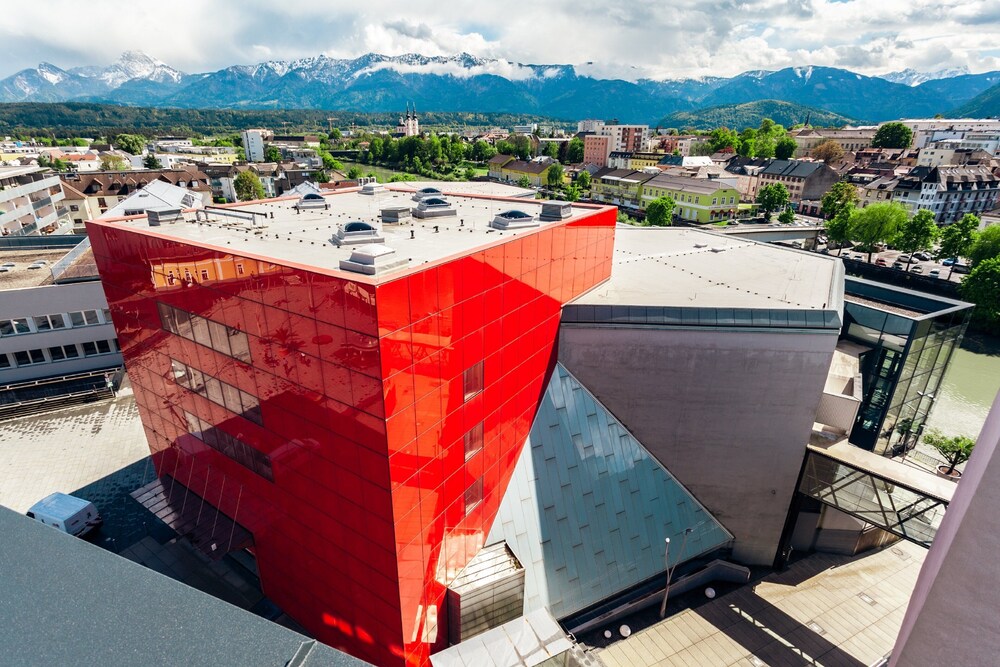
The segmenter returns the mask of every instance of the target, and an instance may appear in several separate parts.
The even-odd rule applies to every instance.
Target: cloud
[[[493,60],[480,64],[469,66],[456,60],[449,61],[435,61],[423,63],[408,63],[382,62],[376,63],[357,72],[355,77],[359,78],[379,71],[388,70],[395,71],[402,74],[425,74],[448,75],[460,78],[468,78],[479,75],[496,75],[512,81],[526,80],[537,77],[535,71],[531,68],[502,60]],[[548,77],[553,76],[546,70],[542,75]]]
[[[973,73],[997,67],[996,45],[1000,39],[1000,6],[996,0],[671,0],[633,0],[627,4],[582,0],[551,0],[530,11],[513,11],[509,1],[484,0],[446,3],[435,0],[367,0],[363,3],[330,3],[326,0],[303,0],[278,5],[271,0],[173,0],[169,12],[153,0],[132,0],[126,13],[113,0],[47,0],[43,3],[10,3],[0,15],[0,77],[46,60],[62,67],[110,63],[125,49],[143,50],[179,69],[193,73],[272,59],[291,59],[321,54],[348,59],[367,53],[449,56],[463,52],[503,62],[490,66],[498,75],[523,78],[534,73],[512,63],[567,64],[594,76],[625,78],[676,78],[705,75],[730,76],[745,70],[810,65],[850,67],[866,75],[901,69],[967,66]],[[452,65],[435,64],[442,71],[456,71]],[[80,25],[95,25],[94,31],[79,30]]]

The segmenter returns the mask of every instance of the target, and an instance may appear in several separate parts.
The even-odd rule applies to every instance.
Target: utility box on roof
[[[485,631],[497,627],[522,615],[524,602],[525,570],[504,542],[482,548],[448,587],[449,639],[451,644],[457,644]]]

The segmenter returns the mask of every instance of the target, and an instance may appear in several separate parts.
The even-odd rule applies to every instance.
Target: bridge
[[[821,225],[785,225],[781,224],[763,225],[740,225],[717,229],[726,234],[763,242],[806,240],[815,241],[816,237],[826,229]]]

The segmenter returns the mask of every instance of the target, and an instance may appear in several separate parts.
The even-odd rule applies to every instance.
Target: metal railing
[[[74,248],[58,261],[51,265],[50,269],[54,281],[58,280],[67,269],[83,254],[91,247],[90,238],[85,238],[74,247]]]

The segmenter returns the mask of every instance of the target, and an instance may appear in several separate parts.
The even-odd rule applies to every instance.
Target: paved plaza
[[[22,513],[26,511],[36,502],[53,492],[72,493],[100,481],[129,466],[148,459],[149,451],[130,389],[125,389],[114,399],[0,423],[0,504]]]
[[[694,608],[682,611],[597,651],[606,667],[680,666],[797,667],[801,666],[868,667],[891,651],[927,550],[904,541],[880,551],[852,557],[815,553],[795,563],[786,572],[769,575],[754,585],[744,586]]]

